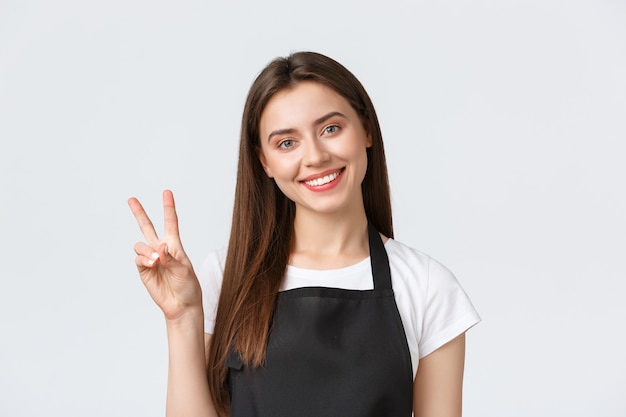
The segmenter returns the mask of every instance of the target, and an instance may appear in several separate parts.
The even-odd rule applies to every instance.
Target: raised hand
[[[165,314],[166,319],[174,321],[180,318],[189,309],[201,307],[201,290],[191,263],[184,250],[179,235],[178,220],[172,191],[166,190],[163,192],[164,228],[164,234],[163,239],[159,239],[152,223],[139,201],[134,197],[129,199],[128,203],[146,241],[136,243],[134,249],[137,255],[135,260],[140,276],[150,295]]]

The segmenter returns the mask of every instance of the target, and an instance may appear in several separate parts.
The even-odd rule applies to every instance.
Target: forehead
[[[303,81],[290,88],[279,91],[271,98],[262,112],[259,127],[262,134],[275,129],[292,128],[297,128],[303,125],[307,125],[321,116],[333,111],[338,111],[349,116],[356,116],[356,114],[346,99],[331,88],[317,82]]]

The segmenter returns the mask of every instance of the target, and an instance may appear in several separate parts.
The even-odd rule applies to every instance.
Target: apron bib
[[[243,365],[237,353],[231,350],[228,360],[232,417],[411,417],[413,385],[412,368],[408,345],[393,293],[387,254],[379,234],[370,223],[368,230],[374,289],[365,291],[318,287],[300,288],[279,292],[270,330],[265,363],[262,367],[254,368]]]

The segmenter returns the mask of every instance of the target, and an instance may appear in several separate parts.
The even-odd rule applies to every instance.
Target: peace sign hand
[[[180,239],[178,227],[178,220],[172,191],[166,190],[163,192],[164,228],[165,234],[163,240],[159,239],[152,223],[139,201],[134,197],[129,199],[128,203],[147,242],[136,242],[134,249],[137,255],[135,260],[140,276],[150,295],[163,312],[167,320],[177,320],[189,309],[201,307],[201,289],[192,265],[183,248]]]

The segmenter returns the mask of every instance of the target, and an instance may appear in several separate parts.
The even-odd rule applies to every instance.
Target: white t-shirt
[[[389,260],[392,284],[396,302],[406,335],[415,377],[419,360],[478,323],[480,319],[468,296],[450,271],[432,258],[393,239],[388,239],[385,245]],[[344,268],[329,270],[316,270],[304,269],[287,265],[286,275],[280,288],[281,291],[303,287],[330,287],[357,290],[373,290],[373,282],[370,257],[358,263]],[[210,253],[200,268],[198,276],[203,292],[203,302],[205,318],[205,333],[213,332],[218,299],[222,281],[226,252],[226,248]]]

